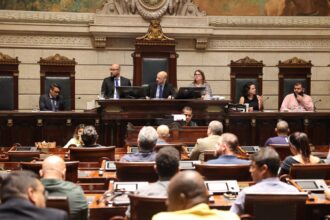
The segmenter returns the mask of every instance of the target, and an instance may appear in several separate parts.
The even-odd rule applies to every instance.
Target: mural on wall
[[[201,10],[206,12],[207,15],[240,16],[258,16],[262,15],[273,16],[326,16],[330,15],[330,0],[193,0],[194,3],[198,5]],[[0,0],[0,9],[15,10],[42,11],[57,11],[80,12],[96,12],[97,9],[101,9],[106,0]],[[130,2],[133,0],[121,0],[124,1]],[[180,0],[172,0],[174,3]]]

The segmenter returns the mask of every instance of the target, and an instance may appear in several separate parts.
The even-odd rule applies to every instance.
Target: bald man
[[[209,150],[216,150],[216,144],[219,138],[223,131],[223,126],[221,122],[214,120],[209,123],[207,131],[207,137],[197,139],[197,141],[191,153],[190,154],[190,159],[193,160],[199,160],[204,161],[204,151]]]
[[[54,196],[66,196],[68,197],[70,212],[70,220],[88,220],[88,207],[86,199],[83,191],[81,187],[73,183],[64,180],[66,171],[66,167],[65,163],[61,157],[55,156],[50,156],[43,161],[42,168],[40,171],[40,174],[42,178],[41,181],[49,195]]]
[[[160,145],[164,144],[168,144],[166,140],[169,136],[169,127],[166,125],[161,125],[157,127],[157,131],[158,137],[157,144]]]
[[[280,120],[277,124],[275,130],[275,134],[276,132],[277,136],[273,137],[270,138],[266,141],[264,146],[268,146],[271,144],[289,144],[288,139],[288,135],[290,131],[289,126],[287,122],[283,120]]]
[[[150,98],[160,98],[171,99],[175,97],[176,91],[173,86],[169,83],[167,81],[168,74],[164,71],[160,71],[157,75],[156,82],[149,85],[147,95],[147,99]]]
[[[231,133],[225,133],[220,136],[220,137],[217,142],[216,146],[218,155],[221,155],[216,159],[207,161],[207,164],[250,164],[250,161],[237,158],[236,153],[238,153],[238,140],[237,136]]]
[[[131,84],[130,80],[124,77],[120,76],[120,65],[118,64],[112,64],[109,70],[110,70],[110,76],[104,79],[102,84],[101,91],[101,92],[104,96],[104,98],[119,98],[117,91],[115,88],[119,86],[131,86]]]
[[[208,193],[204,183],[203,178],[198,172],[194,171],[184,171],[176,174],[171,180],[168,187],[168,212],[162,212],[157,214],[153,216],[152,220],[169,220],[167,219],[176,220],[189,220],[193,219],[214,220],[235,220],[240,218],[235,214],[231,213],[227,211],[222,211],[214,209],[210,209],[208,205]]]

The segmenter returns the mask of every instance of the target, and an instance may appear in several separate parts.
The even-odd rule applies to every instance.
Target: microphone
[[[314,108],[314,112],[316,112],[316,103],[323,101],[321,100],[323,99],[319,99],[313,102]]]
[[[263,101],[264,104],[267,100],[269,100],[270,97],[266,97]]]

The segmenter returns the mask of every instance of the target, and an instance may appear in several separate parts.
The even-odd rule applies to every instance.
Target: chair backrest
[[[293,164],[290,169],[290,170],[289,174],[292,179],[321,179],[330,180],[330,164]]]
[[[82,162],[99,162],[105,158],[108,160],[114,161],[115,157],[115,146],[110,146],[109,147],[105,147],[85,148],[70,148],[70,160],[74,160]]]
[[[116,168],[116,176],[119,182],[120,181],[143,181],[154,182],[158,180],[158,176],[154,168],[155,163],[153,162],[115,162]]]
[[[237,165],[219,164],[215,165],[205,164],[197,164],[195,165],[196,171],[197,171],[203,176],[204,176],[206,180],[228,180],[247,181],[251,181],[252,179],[249,171],[250,165]]]
[[[217,156],[217,152],[215,151],[208,150],[204,151],[204,160],[205,162],[209,160],[215,159],[219,156]]]
[[[290,148],[288,144],[270,144],[269,146],[273,148],[278,153],[281,160],[282,161],[288,156],[292,155],[291,150],[290,152]]]
[[[79,161],[67,161],[69,162],[65,162],[66,166],[66,172],[65,179],[66,181],[70,181],[76,183],[78,180],[78,169]],[[22,162],[20,163],[22,171],[23,170],[29,170],[35,173],[39,176],[39,171],[42,167],[42,163],[41,161],[38,161],[34,162]]]
[[[307,193],[300,193],[280,194],[258,193],[247,193],[245,200],[245,213],[251,215],[252,215],[252,219],[257,220],[265,220],[263,219],[272,220],[305,220],[305,205],[307,198]]]
[[[48,196],[46,200],[46,207],[50,208],[54,208],[62,210],[67,212],[68,216],[68,220],[70,219],[70,211],[68,199],[66,196]]]
[[[130,203],[131,211],[130,209],[131,215],[131,220],[148,220],[152,219],[152,216],[160,212],[168,210],[165,203],[166,199],[165,197],[148,197],[137,195],[129,194]]]

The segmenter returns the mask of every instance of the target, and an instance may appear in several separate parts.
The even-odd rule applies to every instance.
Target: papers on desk
[[[183,114],[172,114],[174,122],[175,121],[186,121],[186,116]]]

